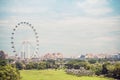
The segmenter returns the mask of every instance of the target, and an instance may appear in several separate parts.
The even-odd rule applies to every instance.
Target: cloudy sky
[[[10,54],[14,54],[12,52],[10,41],[11,42],[10,36],[11,37],[12,30],[15,26],[17,23],[26,21],[27,22],[31,23],[36,28],[38,33],[39,33],[39,37],[40,43],[39,41],[40,46],[39,47],[40,55],[42,55],[49,52],[49,53],[58,52],[62,53],[66,56],[77,56],[81,54],[92,53],[109,53],[120,52],[120,0],[0,0],[0,50],[4,50],[6,52]],[[19,30],[18,28],[15,35],[15,39],[16,47],[17,51],[21,50],[20,46],[24,40],[29,40],[33,46],[34,44],[35,38],[32,30],[27,26],[23,25],[24,26],[19,26]]]

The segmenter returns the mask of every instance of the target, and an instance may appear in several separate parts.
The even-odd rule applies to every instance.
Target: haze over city
[[[56,52],[63,53],[65,57],[66,56],[77,56],[81,54],[92,53],[113,53],[120,52],[120,4],[119,6],[120,0],[29,0],[0,0],[0,50],[4,50],[6,52],[11,55],[13,52],[12,53],[11,42],[11,34],[14,27],[20,22],[28,22],[32,24],[37,31],[39,36],[39,47],[40,55],[42,55],[46,53],[58,53]],[[35,38],[33,32],[29,27],[25,26],[21,26],[16,32],[15,37],[16,48],[18,52],[19,51],[21,43],[25,40],[26,40],[30,41],[34,46],[35,44]]]

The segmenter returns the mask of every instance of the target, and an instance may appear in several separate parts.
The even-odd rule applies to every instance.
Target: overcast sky
[[[81,54],[92,53],[111,53],[120,52],[120,0],[0,0],[0,50],[4,50],[6,52],[10,54],[14,54],[12,52],[10,41],[11,42],[10,36],[11,37],[12,30],[15,26],[17,23],[26,21],[27,22],[31,23],[36,28],[38,33],[39,33],[39,37],[40,43],[39,41],[40,47],[39,45],[40,51],[40,55],[42,55],[49,52],[50,53],[54,53],[58,52],[62,53],[66,56],[77,56]],[[19,53],[21,43],[25,40],[29,40],[34,47],[34,42],[35,40],[33,32],[28,26],[19,26],[19,29],[17,29],[15,36],[16,48]]]

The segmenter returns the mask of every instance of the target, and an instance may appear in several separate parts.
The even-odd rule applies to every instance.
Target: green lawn
[[[107,78],[93,77],[85,77],[87,76],[79,77],[66,74],[63,70],[55,70],[57,71],[53,70],[23,70],[21,71],[20,71],[22,79],[20,80],[112,80],[114,79]]]

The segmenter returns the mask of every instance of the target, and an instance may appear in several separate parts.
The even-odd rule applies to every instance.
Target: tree
[[[33,63],[33,69],[38,69],[39,63]]]
[[[38,69],[46,69],[46,63],[44,62],[40,62],[38,66]]]
[[[6,55],[5,55],[4,51],[0,51],[0,59],[5,59]]]
[[[15,64],[17,69],[21,70],[24,69],[23,63],[19,62],[16,62]]]
[[[115,67],[115,65],[112,65],[111,64],[107,65],[107,67],[108,72],[107,76],[112,77],[117,73],[114,73]]]
[[[5,65],[7,66],[1,66],[0,69],[0,80],[20,80],[20,75],[19,71],[15,68],[14,68],[9,65]]]
[[[114,72],[113,72],[115,76],[115,78],[120,78],[120,63],[116,63],[115,66]]]
[[[30,63],[26,64],[26,69],[34,69],[35,67],[35,66],[31,61]]]
[[[107,68],[108,72],[107,76],[116,78],[120,78],[120,63],[114,63],[116,64],[111,64],[107,65]]]
[[[65,64],[65,65],[67,69],[72,69],[73,68],[73,64],[72,63],[69,63]]]
[[[108,63],[106,63],[102,65],[102,74],[108,74],[108,70],[107,67]]]
[[[80,67],[79,63],[75,63],[74,65],[74,69],[80,69]]]
[[[0,60],[0,66],[4,66],[7,65],[7,60]]]
[[[55,64],[55,60],[49,60],[45,61],[46,63],[46,67],[49,68],[54,68]],[[43,60],[43,62],[44,62],[44,61]]]
[[[96,64],[91,64],[91,65],[90,69],[95,72],[96,75],[101,75],[102,71],[102,64],[98,63],[94,63]]]
[[[26,69],[28,70],[32,69],[32,66],[30,64],[26,64]]]
[[[93,59],[91,59],[87,61],[91,64],[95,64],[97,60]]]

